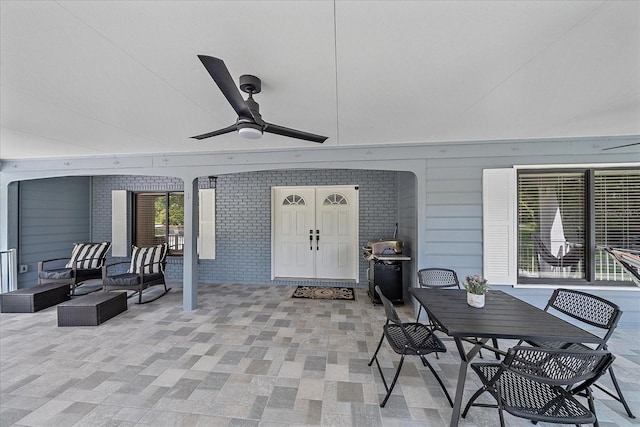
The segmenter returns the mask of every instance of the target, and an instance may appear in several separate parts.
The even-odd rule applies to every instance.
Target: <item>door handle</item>
[[[309,233],[310,246],[310,250],[313,250],[313,230],[310,230]]]
[[[319,230],[316,230],[316,250],[319,250],[319,241],[320,239]]]

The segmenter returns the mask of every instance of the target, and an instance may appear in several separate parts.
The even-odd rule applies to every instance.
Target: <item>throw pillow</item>
[[[64,266],[67,268],[73,268],[75,264],[77,269],[93,269],[100,268],[104,262],[107,253],[111,246],[111,242],[103,242],[99,243],[75,243],[69,262]]]
[[[168,251],[167,244],[165,243],[157,246],[141,247],[132,246],[132,255],[130,267],[128,272],[137,274],[141,272],[146,274],[149,273],[164,273],[163,266]]]

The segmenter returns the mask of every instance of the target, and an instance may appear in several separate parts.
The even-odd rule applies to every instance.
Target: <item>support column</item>
[[[198,258],[197,249],[198,223],[198,179],[194,178],[190,183],[185,181],[184,196],[184,233],[185,237],[183,259],[183,310],[188,311],[197,309]]]

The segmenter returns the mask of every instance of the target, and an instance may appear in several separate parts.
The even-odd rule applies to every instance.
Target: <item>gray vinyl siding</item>
[[[19,214],[18,229],[18,265],[28,265],[28,272],[18,274],[18,289],[37,285],[37,265],[40,260],[62,257],[69,257],[74,243],[91,241],[91,186],[89,177],[64,177],[19,182],[18,193],[18,210]]]

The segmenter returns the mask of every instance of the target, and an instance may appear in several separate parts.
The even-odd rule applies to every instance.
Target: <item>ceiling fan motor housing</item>
[[[239,78],[240,88],[243,92],[251,94],[256,94],[261,92],[261,81],[258,77],[251,75],[241,75]]]

